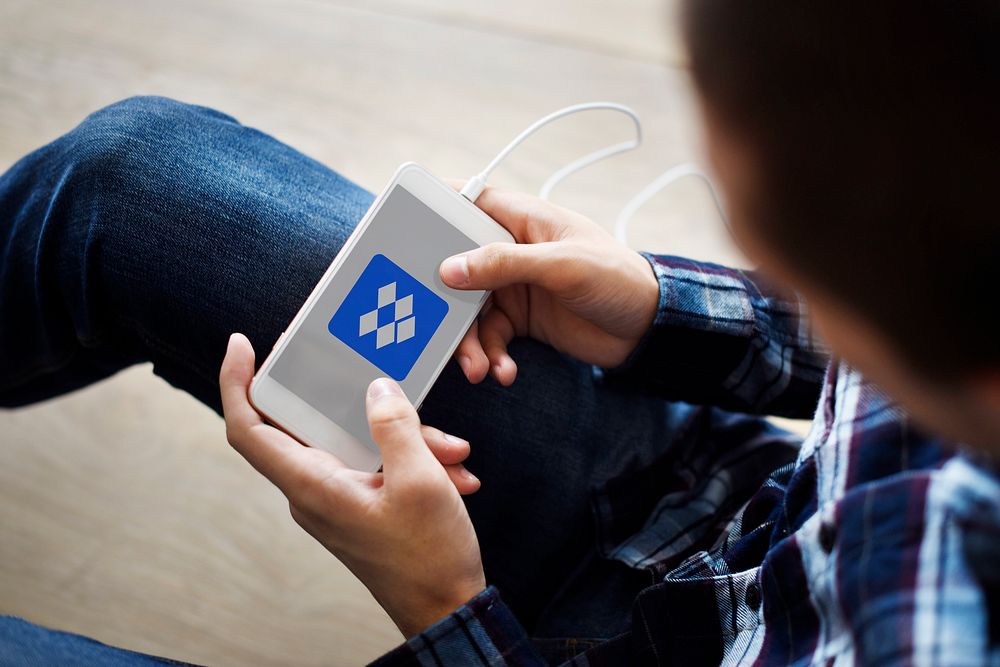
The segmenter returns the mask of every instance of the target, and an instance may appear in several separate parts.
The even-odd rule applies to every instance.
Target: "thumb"
[[[564,262],[559,242],[548,242],[532,244],[519,244],[499,242],[444,259],[439,270],[442,281],[451,288],[492,290],[515,284],[534,284],[550,289],[558,289],[560,269]]]
[[[370,383],[366,396],[366,408],[371,436],[378,447],[383,459],[383,471],[387,478],[424,469],[430,464],[440,466],[423,439],[420,422],[416,411],[397,383],[387,378],[380,378]]]
[[[235,333],[230,336],[225,357],[220,369],[219,384],[224,413],[228,428],[234,424],[252,425],[261,422],[260,417],[248,402],[247,395],[248,387],[253,377],[255,357],[251,342],[242,334]]]

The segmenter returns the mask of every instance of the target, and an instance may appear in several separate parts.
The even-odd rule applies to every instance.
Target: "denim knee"
[[[187,160],[180,159],[185,155],[194,157],[203,142],[201,136],[214,124],[222,123],[238,125],[234,119],[214,110],[157,96],[136,96],[114,103],[91,114],[77,127],[58,141],[70,186],[82,186],[73,193],[74,198],[96,199],[105,204],[132,202],[137,195],[147,195],[157,190],[164,191],[163,184],[178,184],[177,168]]]
[[[92,113],[71,133],[77,141],[76,148],[80,150],[80,158],[107,158],[109,149],[131,149],[140,151],[145,147],[158,145],[172,137],[179,138],[201,127],[222,121],[237,124],[234,118],[210,108],[186,103],[162,96],[134,96],[111,104]]]
[[[288,244],[300,242],[294,236],[316,237],[319,227],[334,227],[332,238],[339,243],[372,201],[370,194],[320,163],[221,112],[161,97],[131,97],[90,114],[78,127],[56,142],[62,152],[57,161],[68,176],[63,184],[73,191],[73,207],[93,205],[101,209],[90,219],[143,221],[182,227],[177,233],[189,233],[185,221],[204,227],[215,225]]]
[[[201,125],[221,120],[236,123],[234,118],[209,108],[185,103],[169,98],[157,96],[134,96],[111,104],[92,113],[69,135],[74,139],[74,149],[81,160],[94,159],[99,161],[127,148],[140,150],[146,146],[159,143],[172,136],[178,136]]]

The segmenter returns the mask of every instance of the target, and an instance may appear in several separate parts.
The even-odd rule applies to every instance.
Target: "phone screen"
[[[365,409],[365,391],[372,380],[386,376],[395,378],[411,401],[420,395],[479,303],[483,292],[454,290],[443,285],[438,274],[439,264],[448,256],[475,248],[477,244],[399,184],[391,189],[376,214],[270,369],[270,377],[369,447],[376,448],[369,435]]]

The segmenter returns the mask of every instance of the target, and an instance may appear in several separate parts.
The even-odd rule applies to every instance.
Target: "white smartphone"
[[[372,380],[386,375],[398,381],[407,397],[418,408],[489,295],[483,291],[459,291],[445,286],[439,276],[439,265],[446,257],[493,242],[514,242],[510,234],[475,205],[415,163],[403,164],[365,215],[255,375],[250,388],[250,401],[269,421],[307,445],[329,451],[351,468],[375,472],[381,465],[379,453],[369,433],[365,407],[365,391]]]

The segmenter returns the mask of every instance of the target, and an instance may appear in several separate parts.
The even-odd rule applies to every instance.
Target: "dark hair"
[[[754,192],[744,205],[752,232],[804,276],[846,302],[884,333],[910,363],[937,376],[960,376],[981,368],[1000,368],[1000,334],[996,327],[1000,305],[1000,0],[949,0],[898,2],[876,0],[686,0],[684,21],[694,81],[710,114],[750,150]]]

